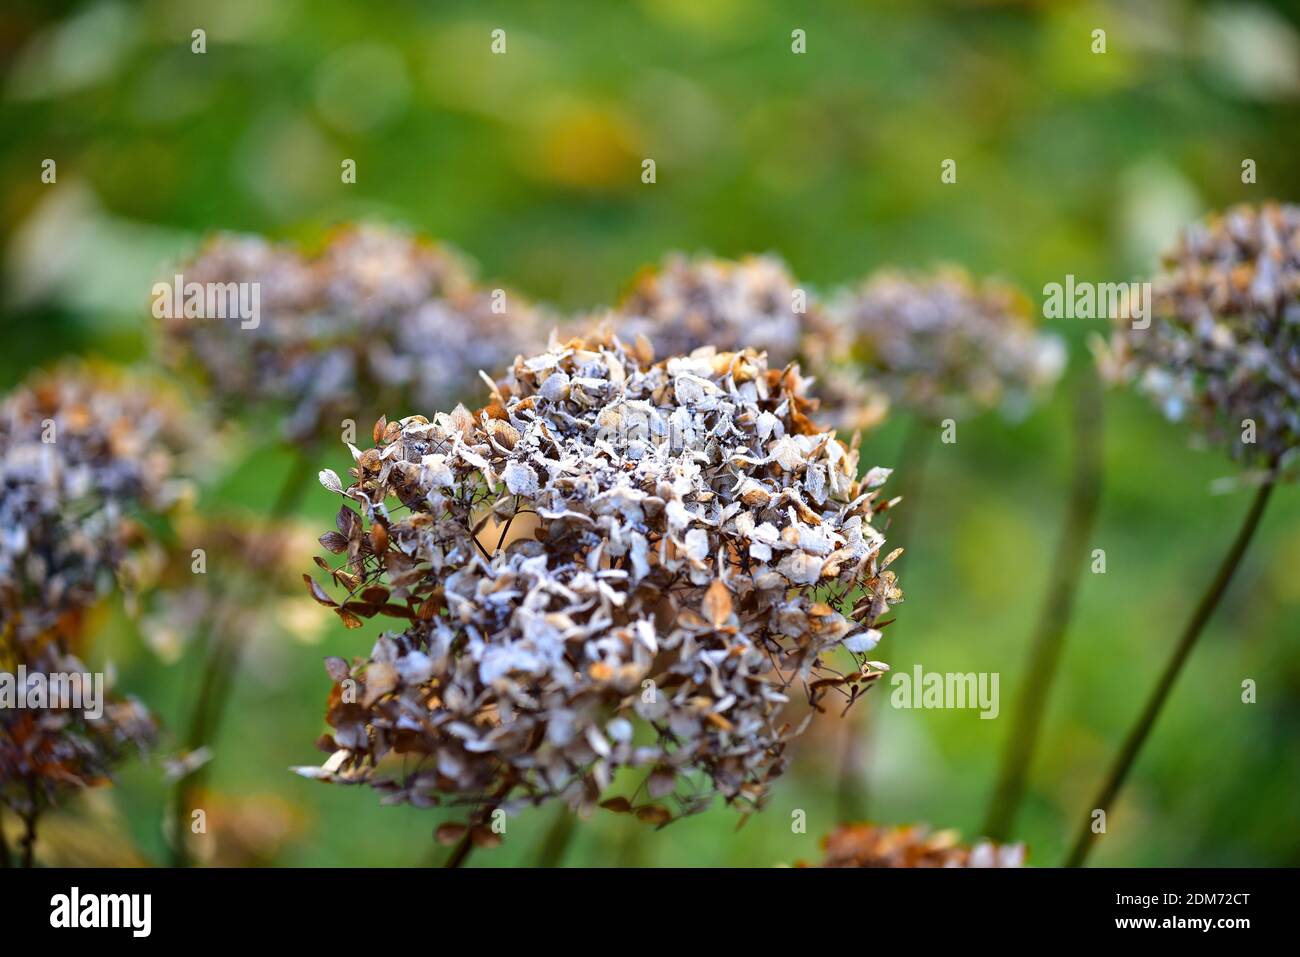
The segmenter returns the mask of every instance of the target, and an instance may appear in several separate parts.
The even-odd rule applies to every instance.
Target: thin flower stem
[[[571,842],[575,829],[576,814],[566,805],[561,805],[546,832],[538,854],[535,866],[541,868],[553,868],[560,865]]]
[[[444,869],[453,869],[461,867],[473,849],[473,844],[468,829],[443,865]]]
[[[29,777],[27,784],[27,788],[29,799],[29,810],[24,814],[20,815],[24,824],[24,832],[21,840],[22,852],[21,866],[26,869],[34,867],[34,854],[37,835],[37,824],[40,812],[38,807],[35,781]]]
[[[510,517],[503,527],[497,543],[494,549],[494,554],[500,551],[504,543],[509,532],[514,519],[519,514],[518,501],[518,496],[515,496],[514,509]]]
[[[899,547],[906,548],[912,531],[916,526],[916,507],[921,498],[926,468],[934,443],[935,422],[915,416],[907,426],[895,471],[901,476],[902,518],[891,523],[884,548],[887,553]],[[847,715],[841,723],[841,744],[836,799],[838,819],[843,822],[862,820],[868,812],[869,782],[863,756],[871,747],[869,698],[863,702],[857,722]],[[894,568],[908,561],[906,551],[897,561]]]
[[[464,834],[442,866],[446,869],[452,869],[461,867],[469,856],[474,847],[472,837],[474,824],[472,820]],[[494,812],[506,798],[515,785],[515,779],[509,775],[506,780],[483,808],[479,816],[483,820],[490,819]]]
[[[186,743],[187,752],[194,752],[215,740],[224,716],[242,652],[244,637],[241,631],[225,635],[218,615],[205,628],[201,626],[201,635],[206,637],[207,652],[203,665],[198,696],[192,713]],[[206,764],[186,774],[176,785],[174,831],[171,852],[171,864],[175,867],[189,866],[188,827],[193,804],[207,775]],[[312,448],[298,447],[292,464],[282,483],[269,513],[273,521],[282,521],[295,511],[313,476]],[[266,586],[267,579],[259,578],[252,584],[252,598]]]
[[[1042,610],[1034,633],[995,790],[987,814],[983,834],[996,841],[1007,841],[1024,795],[1044,715],[1065,642],[1075,598],[1088,561],[1090,540],[1101,496],[1103,465],[1101,388],[1095,369],[1090,365],[1082,371],[1077,386],[1073,428],[1075,452],[1074,471],[1068,507]]]
[[[1141,714],[1129,733],[1097,796],[1092,803],[1088,817],[1083,821],[1072,849],[1065,862],[1068,867],[1082,866],[1096,840],[1092,825],[1092,813],[1096,810],[1108,812],[1122,787],[1157,719],[1180,673],[1199,637],[1224,595],[1253,537],[1274,487],[1275,466],[1259,489],[1231,547],[1196,608]]]
[[[187,752],[197,751],[207,739],[206,719],[211,693],[211,676],[215,671],[215,662],[221,643],[213,641],[213,622],[209,619],[200,624],[196,638],[201,645],[207,648],[208,654],[205,658],[198,701],[191,715],[189,728],[185,740]],[[193,799],[199,789],[199,767],[180,777],[175,787],[173,810],[173,829],[170,864],[174,867],[185,867],[191,864],[188,849],[188,828]]]

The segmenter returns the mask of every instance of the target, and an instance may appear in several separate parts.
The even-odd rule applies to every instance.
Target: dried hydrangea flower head
[[[369,225],[357,225],[336,230],[329,238],[313,263],[325,309],[331,315],[338,316],[353,312],[372,322],[416,308],[433,298],[446,297],[454,299],[473,290],[470,266],[459,253],[441,244],[431,242],[401,231]]]
[[[19,641],[35,640],[100,597],[115,577],[120,587],[131,588],[129,561],[135,545],[148,543],[132,513],[167,511],[186,495],[188,486],[177,477],[178,462],[195,442],[194,423],[177,404],[177,397],[154,383],[102,367],[69,365],[36,377],[0,403],[0,633],[11,631]]]
[[[822,866],[832,868],[920,868],[943,867],[974,868],[1011,868],[1024,866],[1025,849],[1023,844],[998,844],[982,840],[971,846],[961,844],[958,833],[950,830],[933,832],[923,825],[888,827],[862,823],[842,825],[821,840],[825,855]]]
[[[868,375],[899,406],[929,420],[964,416],[997,407],[1017,415],[1058,379],[1065,365],[1064,346],[1058,338],[1038,333],[1034,325],[1029,301],[1012,287],[989,279],[978,283],[961,270],[948,268],[927,275],[890,271],[875,273],[858,287],[840,294],[829,310],[838,328],[837,341],[846,344],[845,367],[868,369]]]
[[[1153,398],[1171,420],[1190,418],[1209,441],[1226,447],[1236,461],[1261,466],[1284,459],[1300,445],[1300,206],[1269,204],[1259,207],[1241,206],[1192,226],[1165,258],[1164,269],[1153,285],[1149,328],[1135,328],[1132,320],[1122,320],[1101,360],[1110,378],[1136,382],[1139,389]]]
[[[242,411],[249,403],[287,410],[286,437],[299,442],[335,432],[341,421],[379,413],[363,405],[441,407],[486,392],[477,371],[507,365],[517,354],[540,348],[546,338],[538,312],[519,296],[475,284],[464,261],[453,251],[404,232],[373,226],[352,226],[333,233],[318,254],[308,257],[291,248],[248,237],[217,237],[180,271],[186,286],[195,282],[205,289],[231,283],[258,284],[259,316],[254,320],[185,317],[179,305],[163,317],[162,357],[172,366],[196,369],[226,406]]]
[[[35,377],[0,403],[0,666],[24,706],[0,708],[0,800],[28,821],[72,790],[101,783],[128,750],[145,746],[155,730],[147,712],[135,700],[106,697],[101,715],[68,704],[92,704],[93,684],[68,701],[54,700],[53,674],[81,684],[87,671],[71,650],[82,643],[81,614],[117,580],[119,586],[131,587],[128,563],[149,540],[135,514],[167,511],[185,497],[186,486],[175,477],[177,463],[191,443],[193,426],[170,394],[156,384],[101,367],[69,365]]]
[[[819,302],[802,287],[779,258],[771,255],[748,256],[736,261],[703,257],[689,258],[679,254],[668,257],[659,269],[644,271],[607,318],[621,337],[630,343],[643,334],[659,357],[685,355],[709,345],[724,353],[748,348],[767,353],[770,365],[780,367],[823,346],[828,328]]]
[[[760,353],[703,351],[659,362],[610,336],[554,343],[548,352],[515,362],[487,408],[377,423],[375,448],[354,452],[356,482],[346,489],[331,471],[321,481],[347,498],[322,545],[345,559],[333,576],[350,594],[340,606],[309,578],[314,596],[354,626],[379,613],[406,621],[380,636],[367,661],[328,661],[335,687],[328,706],[325,766],[299,770],[324,780],[371,783],[399,801],[515,807],[559,796],[579,810],[598,802],[619,768],[642,768],[645,782],[632,799],[612,797],[604,805],[658,824],[703,808],[714,794],[744,807],[757,807],[783,766],[786,744],[803,726],[784,715],[791,696],[807,697],[820,711],[828,694],[852,700],[881,676],[885,666],[867,659],[888,605],[901,599],[880,532],[871,525],[889,469],[873,469],[859,481],[857,452],[807,419],[805,385],[796,368],[772,369]]]
[[[54,639],[20,642],[12,632],[0,636],[0,671],[26,677],[23,708],[0,708],[0,801],[24,820],[60,803],[70,792],[107,783],[114,768],[131,753],[144,751],[152,742],[157,730],[147,710],[136,699],[103,693],[102,714],[71,706],[78,698],[56,701],[50,696],[55,685],[49,676],[68,676],[68,680],[81,683],[81,703],[91,702],[94,688],[84,682],[90,671],[73,655],[63,652]]]
[[[668,256],[660,268],[643,271],[616,308],[594,314],[585,325],[593,335],[611,330],[628,343],[644,341],[657,357],[687,355],[701,347],[730,352],[751,349],[767,353],[769,364],[779,368],[797,360],[817,372],[816,400],[817,419],[843,432],[874,428],[884,420],[888,410],[888,397],[861,375],[846,376],[827,361],[844,349],[834,338],[837,327],[827,319],[821,302],[794,277],[782,261],[772,254],[732,260],[677,255]]]

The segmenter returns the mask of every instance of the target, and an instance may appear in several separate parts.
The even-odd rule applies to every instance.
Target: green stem
[[[1180,673],[1199,637],[1224,595],[1239,565],[1255,532],[1273,489],[1275,477],[1272,473],[1258,491],[1232,545],[1196,608],[1142,712],[1130,732],[1090,809],[1108,812],[1122,787],[1157,719]],[[1090,814],[1083,822],[1064,866],[1075,867],[1083,865],[1096,839]]]
[[[842,823],[864,819],[869,805],[869,783],[864,755],[871,746],[869,706],[870,696],[861,702],[859,719],[854,722],[851,711],[842,722],[836,802],[838,818]],[[920,499],[927,465],[934,442],[936,423],[922,418],[913,418],[908,424],[898,458],[897,472],[900,478],[902,501],[901,506],[903,519],[891,522],[883,552],[888,553],[900,547],[905,549],[916,526],[916,506]],[[896,562],[894,568],[908,560],[906,551]]]
[[[576,814],[566,805],[561,805],[546,832],[540,848],[535,866],[541,868],[553,868],[560,865],[571,842],[575,829]]]
[[[206,629],[206,653],[200,678],[200,687],[185,743],[187,752],[194,752],[216,740],[230,697],[242,652],[245,637],[243,633],[225,634],[217,615]],[[181,778],[176,787],[174,806],[174,831],[171,852],[171,865],[177,867],[189,866],[188,839],[189,818],[195,801],[207,776],[207,762]],[[281,485],[270,511],[271,521],[283,521],[295,511],[312,478],[312,448],[300,447],[296,451],[294,460]],[[253,582],[249,600],[254,600],[269,582],[264,578]]]
[[[214,638],[214,622],[208,621],[200,625],[198,639],[206,649],[198,698],[190,719],[189,729],[184,740],[187,754],[196,751],[208,740],[207,721],[215,678],[216,660],[224,644]],[[173,839],[171,843],[171,867],[185,867],[191,864],[188,847],[189,819],[193,803],[202,781],[199,768],[187,773],[177,782],[173,797]]]
[[[1008,840],[1024,794],[1045,711],[1058,668],[1076,595],[1088,560],[1090,540],[1101,496],[1103,453],[1101,439],[1102,409],[1100,383],[1091,365],[1083,371],[1077,385],[1074,425],[1075,462],[1069,503],[1044,602],[1030,646],[1027,666],[1019,690],[1013,720],[983,832],[989,839]]]

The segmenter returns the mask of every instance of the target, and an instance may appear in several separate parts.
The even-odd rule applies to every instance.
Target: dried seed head
[[[659,269],[645,271],[634,281],[633,287],[609,316],[619,336],[631,344],[643,334],[652,346],[656,357],[686,355],[703,346],[712,346],[722,353],[748,348],[767,353],[770,365],[779,368],[798,358],[809,358],[808,349],[819,347],[826,324],[820,303],[797,282],[780,259],[770,255],[746,257],[737,261],[698,257],[693,259],[679,254],[668,257]]]
[[[842,825],[821,840],[825,855],[822,866],[834,868],[927,868],[932,867],[995,868],[1022,867],[1025,860],[1025,847],[1021,844],[998,845],[982,839],[973,846],[962,845],[956,831],[932,832],[923,825],[885,827],[865,824]]]
[[[114,697],[105,690],[102,715],[90,718],[82,708],[56,707],[0,708],[0,801],[22,817],[60,803],[73,790],[105,784],[115,766],[132,752],[143,751],[155,738],[156,728],[147,710],[133,698]],[[0,670],[17,675],[22,664],[30,684],[35,681],[49,682],[50,675],[83,676],[89,671],[77,658],[60,650],[55,640],[19,643],[11,632],[0,635]]]
[[[196,259],[179,270],[186,284],[259,283],[260,314],[256,322],[186,317],[163,319],[162,358],[175,368],[196,368],[219,399],[243,412],[249,403],[287,411],[287,437],[299,441],[336,432],[342,419],[362,420],[385,407],[442,407],[483,394],[478,370],[500,368],[520,353],[541,348],[546,338],[539,313],[519,296],[475,283],[461,257],[446,248],[396,230],[356,225],[337,231],[314,257],[252,237],[219,237],[208,244]]]
[[[1107,349],[1102,350],[1102,365],[1112,378],[1131,382],[1156,401],[1170,420],[1189,418],[1206,440],[1226,447],[1235,461],[1264,466],[1292,453],[1300,442],[1300,206],[1268,204],[1261,207],[1240,206],[1190,227],[1165,259],[1164,269],[1153,285],[1150,326],[1139,330],[1130,319],[1121,320]]]
[[[781,260],[773,255],[749,256],[735,261],[677,254],[668,257],[660,268],[643,272],[615,309],[596,314],[586,325],[595,334],[610,328],[643,358],[687,355],[703,347],[726,353],[749,349],[767,353],[769,365],[779,369],[797,360],[818,371],[817,398],[809,407],[817,410],[819,420],[842,431],[874,428],[884,420],[888,410],[888,396],[861,375],[848,376],[827,360],[847,350],[835,338],[838,327],[828,319],[820,299],[796,279]]]
[[[887,272],[876,273],[857,288],[842,293],[828,310],[838,329],[837,341],[848,345],[841,357],[839,388],[849,388],[853,369],[865,368],[870,379],[903,408],[931,420],[964,416],[996,407],[1017,415],[1059,378],[1065,364],[1064,346],[1058,338],[1036,332],[1028,300],[1012,287],[992,281],[976,282],[959,269],[944,269],[928,275]]]
[[[98,366],[69,365],[35,377],[0,403],[0,671],[17,676],[25,667],[30,687],[17,688],[28,707],[0,709],[0,800],[21,815],[39,812],[71,790],[102,783],[127,751],[145,746],[154,735],[153,721],[138,701],[106,696],[99,718],[49,700],[48,683],[50,675],[80,676],[88,671],[68,649],[82,643],[81,613],[105,592],[113,580],[128,590],[139,583],[132,570],[151,540],[134,515],[167,511],[185,497],[187,487],[175,477],[177,462],[201,440],[196,423],[182,411],[176,396],[157,383]],[[83,688],[82,701],[88,704],[93,688]]]
[[[199,440],[194,422],[181,410],[176,396],[157,384],[102,367],[70,365],[34,378],[0,403],[0,556],[0,631],[11,631],[19,641],[35,640],[97,599],[113,580],[128,590],[137,584],[131,572],[143,563],[129,561],[149,543],[143,527],[131,517],[136,511],[157,512],[168,510],[184,497],[188,487],[176,477],[177,459]]]
[[[745,807],[760,806],[769,782],[783,770],[785,744],[803,728],[783,716],[790,695],[802,694],[820,708],[829,695],[851,700],[881,677],[886,666],[867,659],[886,608],[901,597],[872,521],[887,468],[858,481],[857,453],[808,421],[804,381],[796,368],[770,369],[761,353],[703,351],[650,364],[615,337],[565,341],[514,365],[486,409],[410,417],[388,425],[378,447],[353,453],[357,465],[333,534],[321,541],[344,562],[333,575],[350,593],[341,606],[312,580],[312,594],[355,627],[379,613],[406,620],[402,630],[383,633],[366,661],[330,660],[329,761],[301,772],[327,780],[372,783],[397,801],[515,806],[559,796],[577,808],[598,802],[618,768],[643,768],[646,783],[634,799],[612,798],[604,804],[657,824],[702,808],[714,793]],[[332,473],[321,475],[327,489],[342,484]]]

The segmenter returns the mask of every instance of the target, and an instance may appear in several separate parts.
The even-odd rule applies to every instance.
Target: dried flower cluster
[[[619,336],[631,342],[643,334],[659,357],[686,355],[706,345],[725,353],[749,348],[767,353],[770,366],[781,367],[821,345],[827,328],[820,304],[798,283],[781,260],[771,255],[746,257],[738,261],[677,255],[667,258],[660,269],[643,271],[610,317]]]
[[[1102,364],[1112,377],[1133,381],[1157,402],[1171,420],[1189,417],[1210,441],[1227,447],[1234,459],[1259,466],[1278,461],[1300,445],[1300,206],[1270,204],[1259,207],[1241,206],[1191,227],[1165,259],[1165,268],[1154,284],[1150,327],[1136,330],[1128,319],[1116,330]]]
[[[926,276],[889,271],[874,274],[856,288],[842,292],[828,311],[837,327],[837,341],[844,344],[843,368],[861,370],[899,406],[930,420],[967,415],[997,407],[1016,415],[1060,377],[1066,356],[1060,339],[1037,332],[1028,300],[1013,287],[990,280],[977,282],[958,269],[945,269]]]
[[[70,707],[0,708],[0,801],[25,819],[59,803],[67,792],[106,783],[115,766],[132,752],[144,750],[153,740],[156,728],[147,710],[136,699],[111,696],[106,690],[102,716],[91,718],[81,709]],[[46,680],[46,676],[60,674],[83,676],[89,671],[75,656],[62,652],[55,641],[20,644],[11,634],[0,638],[0,671],[19,675],[18,666],[23,665],[30,680]]]
[[[543,347],[546,335],[538,312],[518,296],[476,284],[461,257],[447,249],[399,231],[370,226],[355,226],[337,231],[314,257],[255,237],[217,237],[180,272],[186,284],[259,283],[260,314],[257,323],[176,315],[164,319],[163,358],[175,367],[196,367],[218,398],[231,405],[264,404],[287,411],[286,437],[301,442],[336,432],[342,419],[362,420],[386,407],[444,407],[486,391],[478,370],[503,368],[518,354]]]
[[[888,604],[902,599],[872,520],[888,469],[872,469],[859,481],[857,452],[808,421],[805,382],[794,368],[772,369],[757,352],[701,352],[660,362],[609,336],[556,343],[546,353],[517,361],[485,409],[377,423],[375,448],[353,451],[356,482],[346,489],[331,471],[321,481],[348,499],[321,544],[346,559],[332,575],[350,594],[335,610],[353,627],[376,613],[403,619],[403,630],[383,633],[366,661],[332,660],[325,766],[299,770],[324,780],[371,783],[397,801],[514,807],[558,796],[580,809],[598,801],[619,768],[641,768],[646,777],[633,795],[603,802],[656,824],[703,808],[715,792],[744,807],[760,806],[769,782],[783,769],[785,744],[802,729],[782,717],[791,694],[802,694],[818,708],[829,692],[851,701],[881,676],[885,665],[867,660]],[[318,602],[336,605],[323,588],[308,579]]]
[[[821,840],[825,855],[822,866],[832,868],[919,868],[942,867],[975,868],[1011,868],[1024,866],[1026,848],[1021,844],[998,845],[988,841],[979,841],[973,846],[961,845],[958,833],[950,830],[933,832],[921,825],[887,827],[865,824],[842,825]]]
[[[166,510],[183,497],[185,486],[173,477],[177,457],[188,443],[191,425],[164,388],[102,368],[71,366],[35,378],[0,405],[0,671],[27,676],[35,706],[0,709],[0,799],[24,818],[32,818],[66,791],[102,782],[128,750],[146,745],[154,733],[153,723],[139,702],[108,697],[99,718],[47,698],[47,678],[53,674],[83,675],[87,670],[70,650],[82,642],[80,614],[103,594],[114,577],[123,586],[128,559],[147,537],[133,514]]]
[[[68,366],[38,377],[0,403],[0,633],[13,633],[19,641],[34,641],[96,600],[115,577],[121,587],[129,587],[127,563],[133,549],[147,538],[133,516],[134,511],[160,512],[172,507],[186,494],[187,486],[176,478],[177,459],[193,441],[193,426],[166,388],[101,367]]]
[[[816,404],[819,420],[844,431],[872,428],[882,422],[888,410],[888,397],[862,375],[849,376],[827,360],[842,350],[836,338],[837,328],[827,317],[821,301],[792,275],[784,263],[774,255],[748,256],[736,261],[677,255],[668,257],[660,268],[643,272],[617,307],[594,318],[600,329],[609,328],[630,344],[644,338],[657,357],[686,355],[702,347],[724,352],[751,349],[767,353],[769,365],[779,368],[798,360],[817,372]]]

